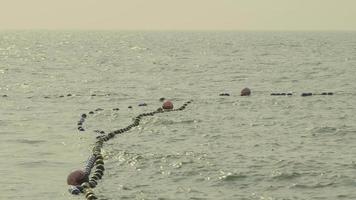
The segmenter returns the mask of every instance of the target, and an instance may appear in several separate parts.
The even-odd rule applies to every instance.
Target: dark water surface
[[[100,199],[188,199],[295,200],[300,199],[317,200],[322,199],[333,200],[356,199],[356,107],[356,32],[113,32],[72,32],[24,31],[20,32],[0,32],[0,155],[1,199],[85,199],[70,195],[67,191],[66,178],[69,172],[83,166],[90,153],[96,136],[95,130],[109,131],[125,127],[132,122],[132,118],[143,112],[152,111],[161,106],[160,97],[167,97],[178,107],[188,100],[195,100],[184,111],[160,114],[142,119],[140,126],[109,141],[104,147],[106,172],[95,191]],[[77,123],[81,114],[96,111],[84,123],[85,132],[77,131]],[[300,97],[301,92],[335,92],[332,96]],[[239,97],[239,91],[246,86],[252,88],[252,97]],[[293,92],[293,96],[270,96],[270,92]],[[142,102],[148,103],[146,107],[137,107]],[[222,97],[218,93],[231,93]]]

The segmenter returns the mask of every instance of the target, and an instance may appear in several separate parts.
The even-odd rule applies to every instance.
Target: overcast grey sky
[[[137,30],[356,30],[356,0],[0,0],[0,29],[100,29]]]

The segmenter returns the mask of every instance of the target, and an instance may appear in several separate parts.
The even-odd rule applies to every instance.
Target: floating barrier
[[[290,96],[294,94],[291,93],[271,93],[271,96]]]
[[[47,95],[41,97],[41,98],[48,99],[58,98],[73,97],[81,97],[85,95],[67,93],[69,94],[61,95],[53,95],[55,96]],[[312,93],[308,92],[304,92],[300,95],[303,96],[303,97],[317,95],[334,95],[334,93],[332,92]],[[271,96],[290,96],[294,95],[293,93],[289,92],[283,92],[281,93],[270,93]],[[251,90],[248,88],[244,88],[241,92],[240,96],[250,96],[251,94]],[[91,94],[90,96],[94,97],[107,96],[111,96],[111,94],[107,93],[109,94]],[[220,93],[219,96],[231,96],[231,94],[229,93]],[[160,97],[159,100],[160,102],[164,102],[166,99],[164,97]],[[145,103],[141,103],[137,105],[140,106],[147,106],[147,104]],[[4,95],[0,95],[0,97],[1,97],[5,98],[9,96],[5,94]],[[27,99],[31,99],[35,97],[33,96],[28,96]],[[132,106],[128,106],[128,108],[133,108]],[[346,93],[338,93],[341,94],[348,94]],[[118,108],[114,108],[114,109],[119,110]]]
[[[301,96],[306,97],[306,96],[319,95],[332,95],[335,93],[331,92],[314,93],[307,93],[305,92],[301,94]],[[294,94],[291,92],[284,92],[280,93],[270,93],[271,96],[291,96]],[[249,88],[245,88],[241,90],[241,94],[239,95],[244,96],[250,96],[251,94],[251,90]],[[228,93],[220,93],[219,96],[230,96],[230,94]]]
[[[83,125],[85,121],[85,120],[87,117],[87,115],[86,114],[82,114],[80,119],[77,124],[79,132],[80,131],[85,131],[84,127],[83,129]]]
[[[317,95],[332,95],[335,93],[331,92],[325,92],[321,93],[302,93],[301,96],[303,97]]]
[[[300,95],[304,97],[308,96],[312,96],[314,94],[312,93],[303,93]]]
[[[142,118],[146,116],[152,116],[156,114],[167,112],[177,111],[181,111],[185,109],[187,105],[193,101],[191,100],[185,103],[180,107],[176,109],[173,109],[173,105],[171,101],[166,101],[162,106],[162,108],[158,108],[156,111],[145,113],[140,114],[134,118],[134,122],[126,127],[124,128],[109,132],[109,133],[101,135],[96,137],[97,140],[92,150],[92,154],[89,158],[83,170],[76,170],[70,173],[67,178],[67,184],[70,186],[69,191],[72,194],[77,195],[83,193],[87,200],[93,200],[97,198],[92,189],[96,187],[99,180],[103,177],[105,169],[104,164],[104,160],[101,151],[105,142],[113,138],[117,135],[128,131],[134,127],[139,125]],[[83,123],[84,122],[87,114],[82,114]]]
[[[324,92],[319,95],[333,95],[335,93],[331,92]]]
[[[94,130],[94,132],[101,134],[105,134],[105,131],[99,130]]]
[[[316,93],[305,92],[300,95],[303,97],[304,97],[316,95],[332,95],[335,93],[331,92]],[[293,95],[293,93],[271,93],[271,96],[289,96]]]
[[[42,98],[49,99],[59,98],[72,97],[81,97],[86,95],[76,94],[69,93],[67,94],[59,94],[53,95],[47,94],[43,96],[42,97]],[[110,96],[113,94],[108,93],[106,94],[89,94],[89,96],[94,97]],[[31,97],[25,97],[28,98],[33,98],[33,96]]]
[[[77,123],[77,127],[78,125],[77,129],[80,131],[85,131],[85,129],[83,127],[84,123],[88,116],[88,115],[84,113],[85,114],[82,114],[80,119]],[[98,109],[95,109],[95,111],[91,111],[87,113],[90,115],[96,114],[94,113],[96,112],[102,111],[105,109],[100,108],[96,108]]]

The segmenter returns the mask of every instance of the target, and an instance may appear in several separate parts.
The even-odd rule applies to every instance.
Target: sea
[[[72,195],[68,192],[67,177],[71,171],[83,168],[101,131],[106,133],[126,127],[138,114],[154,111],[162,106],[161,97],[171,101],[176,109],[191,99],[191,104],[181,111],[160,113],[142,118],[140,125],[104,143],[102,151],[105,164],[104,175],[93,192],[101,200],[264,200],[351,200],[356,198],[356,32],[291,32],[185,31],[84,31],[16,30],[0,32],[0,199],[73,200],[85,199],[84,195]],[[241,90],[247,87],[251,90],[251,96],[240,96]],[[83,114],[87,115],[80,131],[78,123]],[[285,93],[290,95],[270,95],[273,93]],[[313,95],[302,96],[305,92]]]

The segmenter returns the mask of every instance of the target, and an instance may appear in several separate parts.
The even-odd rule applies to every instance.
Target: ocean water
[[[158,99],[164,97],[171,100],[176,108],[192,98],[192,103],[184,111],[159,114],[144,118],[140,125],[104,144],[105,174],[93,191],[101,199],[138,199],[183,200],[187,199],[256,200],[347,200],[356,199],[356,77],[356,32],[126,32],[104,31],[1,31],[0,36],[0,158],[0,199],[84,199],[84,195],[74,196],[68,193],[67,176],[71,171],[83,167],[98,134],[96,130],[111,131],[125,127],[132,122],[132,118],[143,112],[154,111],[163,104]],[[86,120],[83,127],[86,131],[77,131],[80,115],[94,111]],[[301,92],[334,92],[331,96],[315,95],[301,98]],[[244,87],[252,89],[252,95],[248,97],[238,96]],[[270,96],[271,92],[293,92],[292,96]],[[138,107],[139,103],[147,103],[146,107]],[[228,92],[231,96],[218,96]]]

